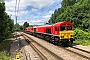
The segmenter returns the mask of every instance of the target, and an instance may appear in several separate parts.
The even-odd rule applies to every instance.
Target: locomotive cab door
[[[54,27],[55,33],[54,31],[55,35],[59,35],[59,27]]]

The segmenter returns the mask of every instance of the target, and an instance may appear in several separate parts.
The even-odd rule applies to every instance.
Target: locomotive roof
[[[54,26],[59,26],[64,24],[68,24],[71,25],[73,24],[67,21],[63,21],[65,22],[59,22],[54,24]]]
[[[29,29],[34,27],[27,27],[24,29]]]
[[[67,21],[62,21],[64,22],[60,22],[53,24],[55,25],[44,25],[40,26],[28,27],[26,28],[33,28],[42,27],[46,27],[57,26],[63,25],[64,24],[71,25],[73,24]]]
[[[40,27],[50,27],[54,25],[43,25],[41,26],[36,26],[33,28]]]

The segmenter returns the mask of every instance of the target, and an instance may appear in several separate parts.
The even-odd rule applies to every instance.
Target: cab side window
[[[62,31],[66,30],[66,27],[65,26],[61,26],[60,29],[60,31]]]
[[[72,26],[68,26],[68,30],[72,30]]]

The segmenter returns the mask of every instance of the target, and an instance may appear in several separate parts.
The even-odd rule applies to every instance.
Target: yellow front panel
[[[73,38],[74,32],[75,31],[60,31],[59,35],[60,39],[68,39]]]

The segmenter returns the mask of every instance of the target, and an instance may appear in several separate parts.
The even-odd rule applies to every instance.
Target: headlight
[[[73,35],[70,36],[73,37]]]
[[[64,36],[61,36],[61,38],[64,38]]]

